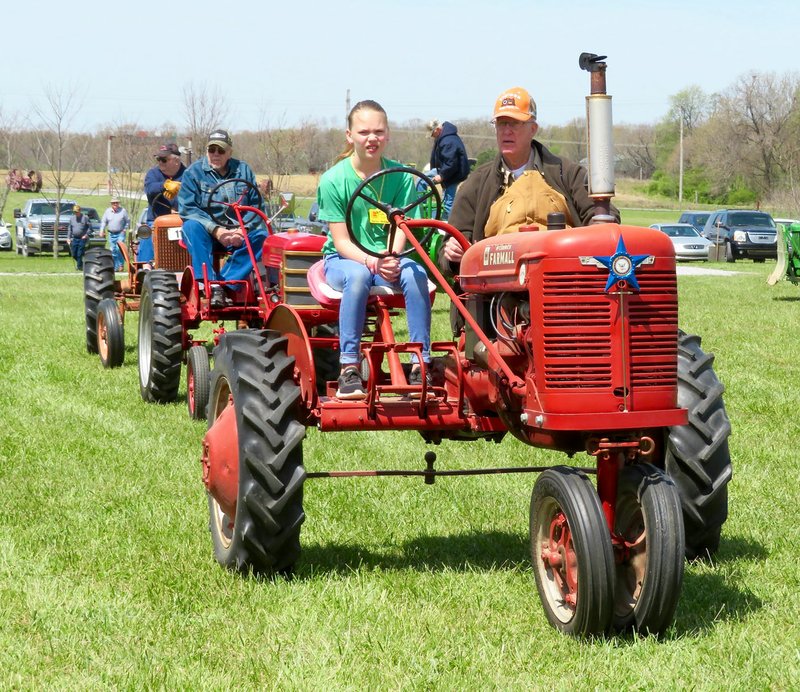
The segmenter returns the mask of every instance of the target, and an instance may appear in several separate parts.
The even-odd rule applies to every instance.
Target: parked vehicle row
[[[777,239],[778,235],[775,221],[769,213],[758,210],[732,209],[722,209],[709,212],[683,212],[677,225],[690,224],[709,244],[709,248],[716,248],[716,257],[724,256],[727,262],[732,263],[739,259],[751,259],[755,262],[763,262],[767,259],[777,259]],[[665,226],[673,227],[677,224],[656,224],[652,227]],[[678,254],[678,248],[676,244],[676,254],[679,259],[689,259]]]

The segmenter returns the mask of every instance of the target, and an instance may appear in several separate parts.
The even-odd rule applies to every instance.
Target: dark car
[[[763,211],[751,210],[720,210],[711,213],[702,231],[702,235],[721,247],[724,243],[725,261],[734,262],[738,259],[749,258],[756,262],[777,258],[777,230],[771,215]]]
[[[679,218],[678,223],[685,223],[690,224],[700,233],[702,233],[705,224],[711,214],[710,212],[704,212],[691,211],[687,212],[683,212]]]

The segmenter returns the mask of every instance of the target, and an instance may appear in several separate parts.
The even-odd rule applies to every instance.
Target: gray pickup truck
[[[56,202],[42,198],[27,200],[23,209],[14,209],[16,241],[16,253],[25,256],[30,256],[37,253],[52,252],[54,236]],[[61,200],[58,236],[59,252],[68,253],[69,249],[67,244],[68,224],[73,212],[74,200]],[[88,247],[102,246],[105,240],[99,237],[100,220],[95,209],[83,207],[83,211],[90,217],[92,227]]]

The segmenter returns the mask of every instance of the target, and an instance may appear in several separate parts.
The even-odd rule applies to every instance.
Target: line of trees
[[[796,210],[800,207],[798,179],[800,172],[800,78],[795,72],[782,75],[754,72],[740,77],[722,93],[708,95],[694,85],[671,97],[669,112],[655,125],[616,125],[614,131],[618,174],[647,181],[649,192],[677,199],[682,191],[684,200],[720,204],[761,204]],[[71,91],[46,90],[47,103],[34,108],[32,123],[0,110],[0,161],[8,168],[43,170],[45,186],[63,192],[76,171],[111,170],[111,191],[122,193],[141,190],[143,173],[153,164],[153,149],[162,142],[173,141],[202,155],[206,133],[216,127],[225,127],[229,113],[222,94],[191,84],[184,88],[182,123],[168,123],[155,130],[146,130],[135,123],[119,123],[89,135],[72,132],[69,126],[81,108]],[[232,132],[236,155],[248,161],[259,175],[269,175],[278,189],[285,175],[323,172],[345,146],[342,129],[323,126],[310,119],[295,126],[266,122],[255,131]],[[390,156],[422,168],[427,163],[432,145],[423,119],[392,124]],[[586,159],[585,119],[577,118],[564,125],[542,127],[539,138],[557,154],[579,161]],[[455,120],[470,155],[481,162],[496,155],[494,131],[488,120]]]

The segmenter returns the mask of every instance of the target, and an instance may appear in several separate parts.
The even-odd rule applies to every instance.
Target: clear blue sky
[[[583,115],[590,76],[578,68],[578,55],[584,51],[607,55],[607,81],[617,123],[654,123],[667,113],[670,96],[693,84],[710,93],[727,90],[739,77],[752,71],[784,73],[798,69],[797,51],[800,43],[800,2],[792,0],[755,3],[738,0],[610,0],[606,2],[517,0],[274,0],[222,2],[175,0],[119,2],[13,1],[6,13],[6,55],[0,86],[0,108],[5,118],[16,115],[24,120],[54,84],[76,94],[81,106],[70,129],[92,131],[102,126],[135,123],[149,130],[168,122],[184,124],[182,89],[189,83],[222,93],[230,106],[226,126],[233,132],[265,126],[294,125],[304,120],[337,126],[343,123],[348,88],[352,103],[369,97],[382,103],[392,122],[439,117],[454,121],[489,116],[498,92],[515,85],[527,87],[537,101],[541,124],[563,124]]]

